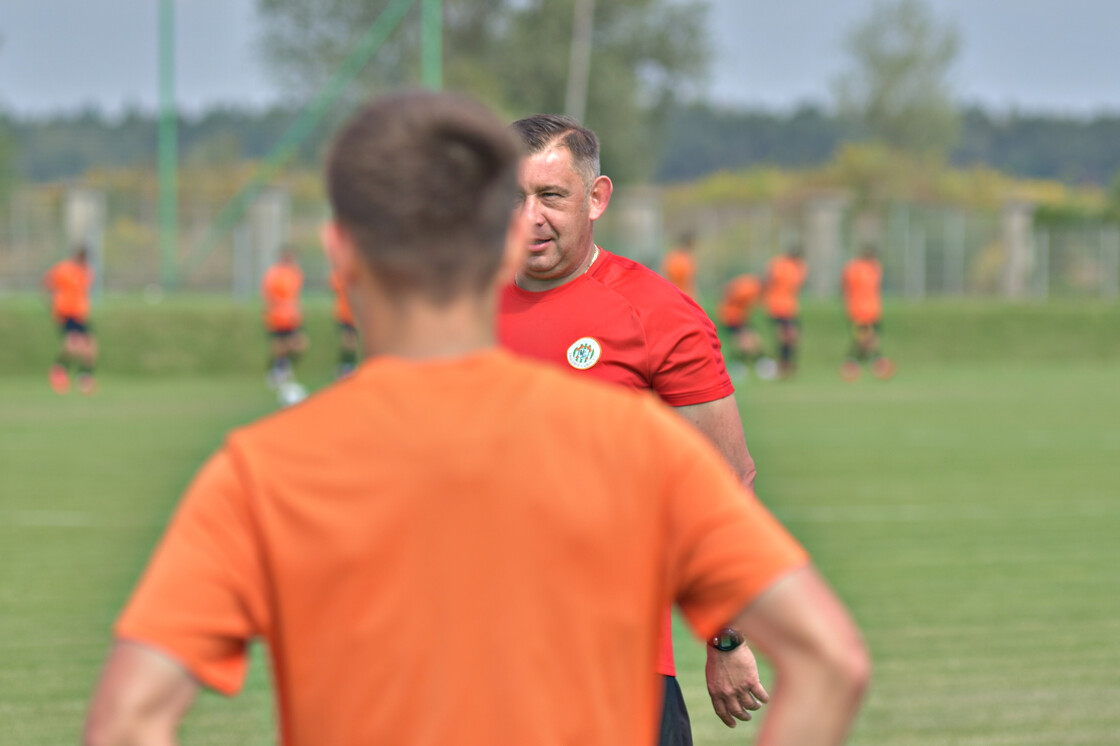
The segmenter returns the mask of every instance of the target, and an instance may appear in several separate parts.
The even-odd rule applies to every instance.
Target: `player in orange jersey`
[[[89,321],[90,304],[89,293],[94,281],[94,273],[89,264],[88,251],[85,247],[78,247],[70,258],[59,262],[43,277],[43,289],[51,295],[52,314],[62,333],[62,343],[60,353],[49,371],[49,380],[52,387],[58,394],[68,393],[70,386],[70,368],[75,367],[78,390],[85,394],[92,394],[96,388],[94,371],[97,355],[97,345]]]
[[[302,328],[302,313],[300,305],[300,297],[303,281],[303,275],[291,247],[283,247],[277,262],[267,270],[262,281],[261,290],[265,305],[264,322],[270,341],[269,383],[276,387],[294,378],[293,367],[308,344]]]
[[[868,244],[863,247],[859,256],[850,260],[845,266],[842,275],[842,292],[852,331],[852,345],[849,353],[841,368],[841,373],[845,380],[858,379],[862,364],[867,364],[874,375],[882,379],[889,378],[893,373],[894,367],[892,362],[880,353],[881,316],[882,312],[881,287],[882,270],[874,245]]]
[[[775,257],[769,264],[764,289],[764,302],[768,313],[774,325],[779,348],[778,361],[778,374],[783,378],[791,376],[796,368],[796,356],[800,333],[799,308],[799,293],[807,275],[807,266],[802,257],[801,247],[795,244],[787,248],[786,252]]]
[[[335,295],[334,315],[339,334],[339,358],[336,370],[336,378],[342,378],[353,372],[357,364],[358,338],[351,307],[344,287],[341,280],[336,272],[332,272],[328,280]]]
[[[282,745],[399,744],[636,746],[653,742],[660,692],[652,671],[662,606],[675,598],[696,634],[726,648],[741,641],[720,631],[731,621],[771,659],[779,680],[760,741],[818,746],[843,741],[870,675],[866,650],[850,617],[792,537],[737,481],[707,440],[653,398],[568,374],[498,348],[495,323],[498,290],[520,266],[529,226],[515,210],[519,150],[501,122],[481,106],[458,96],[422,92],[384,98],[361,110],[344,126],[329,152],[326,171],[333,218],[323,229],[324,247],[353,302],[366,359],[354,374],[296,405],[234,432],[197,475],[116,627],[116,640],[93,697],[85,731],[86,744],[169,743],[201,685],[232,695],[244,682],[250,641],[262,638],[271,659]]]
[[[761,337],[752,325],[753,311],[761,297],[763,283],[753,274],[741,274],[725,284],[722,297],[717,309],[717,316],[721,324],[732,337],[734,348],[733,353],[741,364],[754,365],[763,362]],[[760,377],[769,377],[760,370]],[[773,362],[765,359],[772,367]]]
[[[696,285],[695,236],[691,233],[685,233],[681,238],[676,247],[667,252],[663,262],[662,274],[680,290],[690,297],[695,298],[696,294]]]

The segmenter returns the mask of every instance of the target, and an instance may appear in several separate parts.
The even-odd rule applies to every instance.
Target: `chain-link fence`
[[[999,210],[966,210],[958,207],[901,203],[873,210],[858,209],[839,195],[817,194],[780,202],[703,205],[672,205],[657,187],[617,189],[610,207],[595,228],[599,244],[657,269],[666,250],[686,231],[698,237],[699,286],[702,296],[713,299],[725,281],[742,272],[764,273],[767,262],[793,241],[802,245],[809,263],[808,295],[836,295],[842,266],[867,240],[876,243],[884,269],[884,293],[917,300],[928,296],[983,296],[1017,298],[1095,297],[1116,298],[1120,293],[1120,226],[1100,221],[1058,225],[1039,224],[1028,205],[1010,204]],[[36,289],[48,268],[80,243],[90,248],[99,276],[98,292],[138,292],[156,288],[170,267],[177,289],[225,293],[244,298],[255,296],[261,275],[283,244],[293,246],[304,269],[309,290],[326,289],[327,266],[318,245],[318,229],[327,211],[318,189],[301,186],[264,191],[226,231],[214,228],[233,188],[180,193],[177,247],[174,256],[160,256],[157,194],[154,183],[145,182],[132,189],[110,189],[81,184],[35,186],[16,190],[0,209],[0,293]]]

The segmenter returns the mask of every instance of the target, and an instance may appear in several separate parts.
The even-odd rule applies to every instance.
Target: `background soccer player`
[[[557,365],[570,372],[654,393],[702,431],[721,452],[744,485],[751,486],[756,470],[744,439],[741,418],[712,321],[694,301],[652,270],[595,245],[592,226],[608,207],[613,188],[610,178],[600,173],[598,136],[568,117],[541,114],[519,120],[512,125],[528,151],[520,173],[523,212],[531,227],[525,263],[500,298],[500,339],[510,349]],[[716,713],[729,727],[768,700],[752,652],[744,645],[733,651],[708,650],[707,681]],[[658,671],[664,678],[665,694],[661,735],[663,745],[691,743],[690,720],[675,675],[669,608],[665,608]]]
[[[337,272],[332,271],[329,278],[330,285],[335,295],[334,314],[339,336],[339,357],[336,369],[336,378],[341,378],[351,374],[357,365],[358,353],[358,335],[349,301],[346,295],[346,290]]]
[[[867,364],[876,377],[887,379],[893,372],[893,363],[880,353],[880,330],[882,310],[881,289],[882,270],[875,247],[865,243],[859,256],[852,259],[846,264],[842,273],[842,291],[847,315],[851,324],[852,344],[847,358],[842,365],[841,374],[847,381],[858,378],[863,364]]]
[[[49,381],[54,391],[61,394],[68,393],[70,386],[70,372],[72,368],[76,369],[78,390],[85,394],[92,394],[96,388],[94,371],[97,355],[97,345],[89,322],[90,304],[89,294],[94,281],[94,273],[89,264],[88,251],[85,247],[78,247],[72,256],[54,265],[43,278],[43,287],[51,296],[52,314],[60,329],[62,336],[61,350],[55,362],[49,369]]]
[[[799,245],[789,245],[784,253],[773,258],[768,266],[764,289],[764,303],[774,326],[778,345],[778,373],[780,377],[787,378],[795,373],[797,350],[800,334],[799,295],[807,274],[807,267]]]
[[[757,277],[751,274],[742,274],[733,278],[725,284],[720,302],[717,308],[717,318],[731,336],[733,345],[733,355],[742,367],[758,364],[756,368],[760,377],[766,379],[773,377],[774,365],[772,360],[763,358],[762,340],[752,323],[753,311],[761,297],[762,283]]]
[[[303,280],[303,275],[291,247],[285,247],[281,251],[277,262],[267,270],[263,278],[261,289],[265,305],[264,320],[270,343],[269,383],[277,387],[294,378],[293,370],[295,363],[308,344],[302,328],[302,314],[300,302]]]
[[[85,731],[88,745],[170,743],[200,684],[233,694],[244,681],[248,642],[259,636],[269,645],[282,741],[286,746],[370,744],[510,744],[624,746],[652,743],[660,693],[651,674],[660,609],[674,597],[699,635],[733,645],[735,635],[718,631],[731,621],[772,659],[780,683],[761,737],[767,744],[839,744],[854,717],[869,672],[866,651],[846,611],[809,564],[803,550],[735,479],[708,443],[651,398],[565,374],[496,348],[494,312],[499,284],[518,265],[527,230],[514,211],[518,150],[502,124],[481,106],[456,97],[422,92],[377,101],[350,120],[332,146],[326,175],[334,219],[323,231],[328,254],[352,297],[367,360],[357,372],[304,403],[235,432],[195,479],[116,628],[117,639],[95,692]]]
[[[682,235],[677,245],[667,252],[663,262],[662,273],[666,278],[685,294],[692,298],[696,298],[696,261],[695,256],[696,240],[694,234],[687,233]]]

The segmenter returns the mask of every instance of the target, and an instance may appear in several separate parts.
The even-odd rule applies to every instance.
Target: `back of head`
[[[350,118],[336,137],[326,163],[327,189],[335,220],[350,236],[390,297],[420,296],[432,303],[446,304],[465,293],[481,293],[492,285],[501,262],[506,234],[517,199],[518,147],[501,122],[483,106],[462,96],[414,91],[376,99]]]
[[[558,145],[566,148],[571,155],[572,166],[580,173],[585,185],[589,188],[594,180],[600,175],[600,147],[598,139],[593,131],[581,125],[574,118],[553,114],[536,114],[514,122],[510,127],[520,138],[526,154],[530,156],[546,151]]]

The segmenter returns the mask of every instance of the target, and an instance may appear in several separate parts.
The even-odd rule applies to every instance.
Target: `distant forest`
[[[861,137],[851,126],[824,109],[809,105],[789,113],[726,109],[700,104],[676,110],[666,122],[654,172],[657,182],[689,181],[718,170],[740,170],[758,166],[808,168],[828,161],[840,143]],[[1054,179],[1073,184],[1108,186],[1120,172],[1120,114],[1101,115],[1090,119],[1026,113],[993,114],[977,107],[962,111],[959,141],[949,159],[956,166],[984,164],[1015,177]],[[92,109],[44,117],[0,117],[0,123],[10,135],[17,180],[39,182],[71,178],[98,167],[155,167],[157,147],[157,120],[153,114],[135,111],[112,117]],[[290,109],[249,110],[218,108],[196,117],[182,117],[179,126],[179,153],[183,164],[203,166],[263,158],[269,153],[298,112]],[[324,126],[301,148],[298,158],[304,165],[317,168],[329,127]]]

